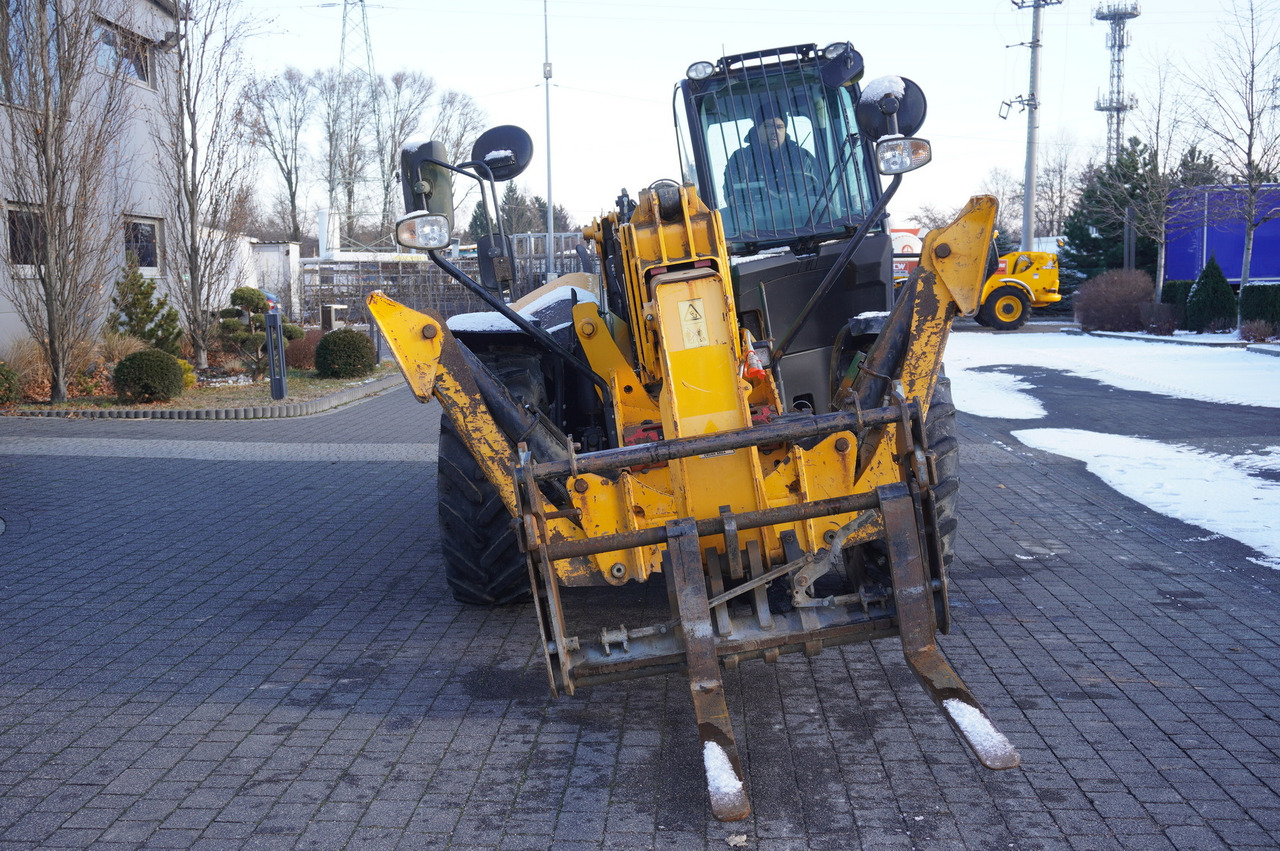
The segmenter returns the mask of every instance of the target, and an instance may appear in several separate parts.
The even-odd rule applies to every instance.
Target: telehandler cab
[[[891,76],[863,84],[863,58],[844,41],[823,49],[805,44],[694,63],[676,91],[682,182],[658,181],[582,230],[599,259],[600,273],[565,275],[509,305],[510,258],[501,229],[483,245],[482,282],[471,279],[442,254],[451,232],[453,177],[478,179],[496,203],[496,182],[515,178],[533,155],[528,134],[507,125],[482,134],[467,163],[449,163],[439,143],[412,144],[401,153],[407,214],[397,225],[400,244],[426,249],[435,263],[492,307],[492,312],[451,317],[416,312],[374,292],[368,304],[418,399],[440,401],[439,508],[447,580],[459,601],[486,605],[532,598],[553,693],[618,679],[681,671],[687,674],[700,736],[712,812],[720,820],[744,819],[750,809],[720,672],[744,662],[899,634],[908,665],[984,766],[1015,767],[1020,758],[941,654],[935,636],[948,628],[947,579],[958,485],[954,413],[940,363],[953,316],[977,309],[996,214],[994,198],[974,197],[953,223],[926,236],[920,268],[895,292],[884,210],[905,173],[929,162],[930,144],[914,136],[925,116],[925,97],[910,80]],[[656,578],[666,585],[664,608],[638,627],[622,621],[627,589]],[[574,599],[593,593],[585,621],[574,620]]]

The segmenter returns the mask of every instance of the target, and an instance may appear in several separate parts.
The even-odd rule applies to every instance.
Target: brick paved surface
[[[745,666],[725,678],[756,814],[744,823],[721,825],[708,818],[687,685],[677,676],[601,686],[551,701],[529,611],[464,609],[448,597],[436,557],[434,415],[401,389],[328,414],[280,421],[0,421],[0,848],[466,848],[539,849],[724,848],[741,835],[749,848],[1108,849],[1277,848],[1280,844],[1280,606],[1277,574],[1248,563],[1249,549],[1147,511],[1105,487],[1076,462],[1016,448],[998,422],[961,417],[966,467],[962,535],[951,581],[955,625],[943,648],[1023,754],[1023,768],[998,774],[979,768],[908,674],[895,640]]]

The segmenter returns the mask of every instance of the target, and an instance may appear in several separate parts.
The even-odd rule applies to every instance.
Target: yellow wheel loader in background
[[[1058,261],[1057,255],[1049,252],[1017,251],[1000,257],[997,268],[984,285],[975,319],[978,323],[996,330],[1016,330],[1027,322],[1032,307],[1045,307],[1060,301]]]
[[[848,43],[786,47],[693,64],[676,92],[683,183],[659,181],[582,230],[599,257],[600,273],[567,275],[508,305],[503,290],[510,277],[501,230],[482,248],[492,258],[477,282],[448,261],[452,178],[476,178],[496,205],[497,183],[517,176],[533,155],[529,135],[509,125],[483,133],[466,163],[450,163],[438,142],[406,146],[401,159],[407,214],[398,224],[399,243],[428,250],[433,261],[493,308],[445,320],[372,293],[368,304],[417,397],[443,405],[439,469],[440,513],[446,577],[458,600],[483,605],[532,598],[553,693],[640,675],[686,673],[700,735],[712,813],[721,820],[743,819],[751,811],[720,672],[743,663],[898,634],[910,667],[984,766],[1017,766],[1019,757],[939,651],[936,634],[948,630],[947,574],[958,482],[954,415],[940,363],[953,317],[977,310],[996,211],[991,197],[975,197],[952,224],[927,235],[920,268],[895,291],[884,210],[905,173],[929,162],[929,144],[913,136],[925,116],[924,96],[910,80],[889,76],[862,85],[863,59]],[[786,125],[786,157],[765,152],[761,121],[777,117]],[[729,162],[740,150],[755,158],[756,175]],[[763,170],[799,166],[804,174]]]

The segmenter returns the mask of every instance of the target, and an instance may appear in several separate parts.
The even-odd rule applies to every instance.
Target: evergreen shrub
[[[181,395],[184,388],[183,371],[177,358],[158,349],[147,349],[127,356],[116,366],[113,377],[117,395],[120,401],[125,403],[142,402],[164,402]]]
[[[340,329],[324,335],[317,345],[315,355],[316,370],[321,378],[344,378],[360,376],[372,372],[376,365],[376,354],[373,342],[368,336],[352,329]]]
[[[179,358],[178,362],[183,374],[183,383],[184,389],[190,389],[195,387],[198,382],[194,367],[188,360]]]
[[[1241,321],[1262,320],[1275,325],[1280,325],[1280,284],[1251,284],[1241,289],[1239,309]]]
[[[1161,302],[1171,306],[1178,328],[1186,330],[1186,304],[1188,295],[1195,282],[1195,280],[1167,280],[1162,288],[1161,297]]]
[[[1149,274],[1140,270],[1111,269],[1084,283],[1073,299],[1075,316],[1083,331],[1141,331],[1145,329],[1144,307],[1154,301],[1154,282]]]
[[[17,404],[22,399],[22,382],[17,372],[4,363],[0,361],[0,405],[8,405]]]
[[[163,295],[156,297],[156,283],[140,274],[136,256],[128,251],[123,277],[116,283],[116,293],[112,300],[113,311],[108,320],[108,329],[140,339],[145,343],[176,356],[183,336],[178,313]]]
[[[247,286],[242,286],[234,290],[230,297],[230,304],[234,307],[243,308],[253,314],[265,314],[269,308],[268,298],[258,289]]]
[[[1215,258],[1211,256],[1188,295],[1186,315],[1187,330],[1197,333],[1212,330],[1223,330],[1235,327],[1237,314],[1237,298]]]

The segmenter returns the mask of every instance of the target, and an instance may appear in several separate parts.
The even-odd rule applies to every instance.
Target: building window
[[[149,42],[141,36],[104,22],[99,24],[99,48],[98,59],[99,67],[105,72],[119,74],[127,79],[149,85],[151,79]]]
[[[8,229],[9,255],[11,263],[27,265],[37,265],[42,264],[45,246],[45,230],[43,220],[38,212],[26,209],[9,209],[7,217]]]
[[[154,221],[136,220],[127,220],[124,224],[124,249],[126,253],[132,253],[137,259],[139,268],[159,268],[159,223]]]

